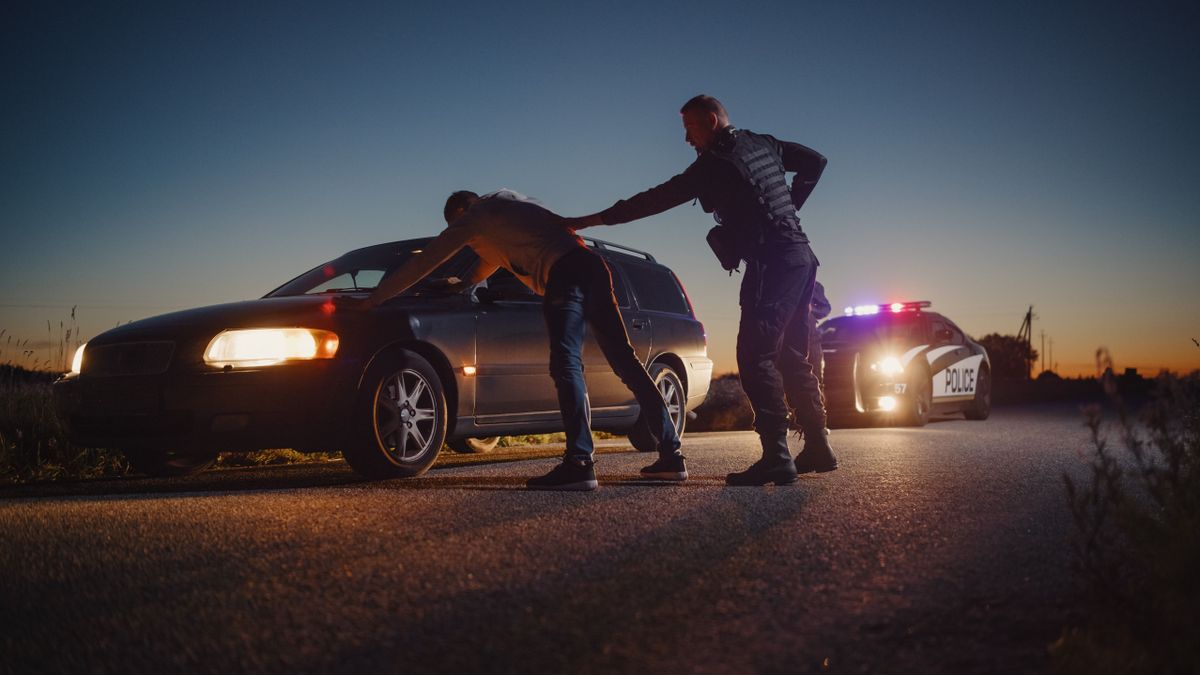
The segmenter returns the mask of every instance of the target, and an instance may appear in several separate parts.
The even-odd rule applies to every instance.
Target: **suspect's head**
[[[479,200],[479,195],[471,191],[462,190],[452,193],[448,198],[445,204],[443,212],[444,217],[447,223],[451,224],[464,214],[469,208]]]

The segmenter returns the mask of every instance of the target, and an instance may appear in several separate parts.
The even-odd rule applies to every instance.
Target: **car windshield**
[[[352,252],[310,270],[270,292],[266,297],[365,292],[375,289],[383,279],[398,269],[422,249],[432,239],[426,238],[370,247]],[[464,276],[478,257],[468,248],[464,248],[420,282],[405,292],[402,296],[410,296],[441,293],[440,286],[433,280]]]
[[[881,314],[870,316],[852,316],[836,317],[828,320],[821,325],[822,342],[827,344],[834,343],[863,343],[868,342],[914,344],[924,341],[920,318],[913,314]]]

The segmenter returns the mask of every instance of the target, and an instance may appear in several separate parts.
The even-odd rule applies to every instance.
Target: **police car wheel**
[[[970,420],[985,420],[990,416],[991,396],[990,373],[985,369],[980,369],[976,383],[976,391],[974,400],[964,409],[964,416]]]
[[[682,438],[687,419],[686,406],[686,393],[679,377],[671,367],[661,363],[655,363],[647,370],[665,401],[678,436]],[[640,452],[651,452],[657,450],[657,443],[643,419],[641,415],[628,434],[631,445]]]
[[[929,375],[922,373],[914,384],[914,389],[910,398],[908,411],[904,422],[910,426],[923,427],[928,423],[932,408],[932,383]]]

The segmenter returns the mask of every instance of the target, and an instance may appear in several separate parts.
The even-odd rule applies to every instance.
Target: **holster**
[[[710,229],[706,237],[707,242],[723,268],[731,274],[738,269],[741,262],[741,257],[737,249],[737,240],[732,228],[720,225],[716,225]]]

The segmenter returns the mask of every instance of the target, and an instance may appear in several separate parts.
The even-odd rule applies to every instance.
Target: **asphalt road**
[[[1077,409],[1064,407],[999,409],[989,421],[939,420],[922,429],[853,429],[833,432],[842,469],[785,487],[726,488],[722,477],[756,458],[755,437],[748,433],[693,434],[684,438],[692,479],[679,486],[642,481],[636,472],[649,458],[609,440],[597,464],[602,488],[589,494],[525,492],[523,479],[551,468],[546,458],[440,466],[419,480],[359,482],[344,464],[225,470],[173,481],[123,480],[0,491],[0,670],[7,672],[478,672],[1045,672],[1048,646],[1059,636],[1073,597],[1069,565],[1071,526],[1061,475],[1080,471],[1088,437]]]

